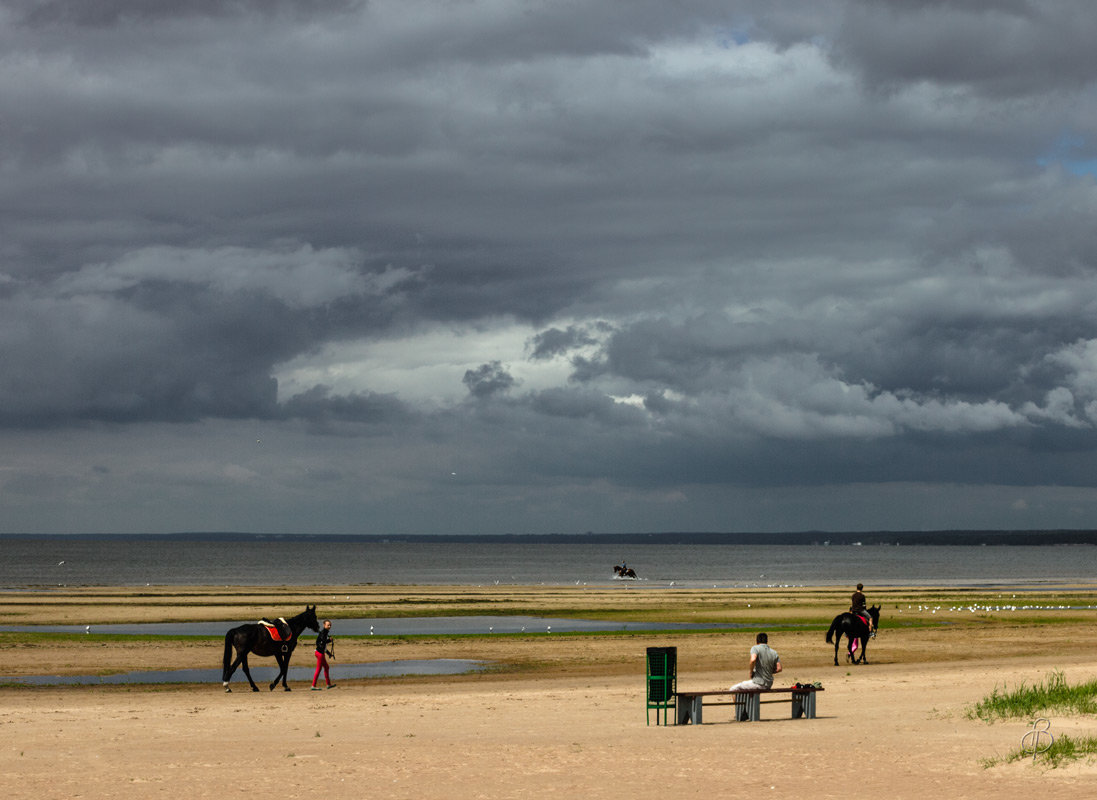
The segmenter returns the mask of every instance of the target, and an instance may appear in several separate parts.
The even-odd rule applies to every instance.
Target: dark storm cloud
[[[517,383],[513,376],[505,369],[501,363],[496,361],[489,364],[484,364],[473,370],[467,370],[464,375],[463,382],[467,387],[471,395],[478,398],[483,398],[509,391]]]
[[[138,22],[161,22],[173,19],[196,17],[227,17],[256,14],[263,15],[287,14],[297,20],[304,20],[320,11],[327,15],[340,11],[360,7],[365,0],[90,0],[7,0],[6,4],[14,11],[18,22],[31,27],[64,24],[98,27]]]
[[[5,310],[6,372],[0,379],[1,418],[6,424],[44,426],[79,420],[139,421],[144,420],[196,420],[205,417],[277,417],[275,366],[326,337],[369,330],[389,315],[383,290],[377,287],[386,277],[359,274],[343,251],[320,253],[299,249],[263,253],[238,249],[198,252],[159,248],[138,252],[112,265],[93,265],[53,283],[30,288],[24,282],[0,301]]]
[[[415,413],[396,397],[374,393],[342,395],[333,395],[328,387],[318,386],[293,397],[283,405],[282,411],[287,417],[305,419],[315,426],[316,432],[346,435],[353,432],[353,428],[341,423],[364,424],[372,426],[406,424],[415,418]]]
[[[853,494],[881,484],[1089,487],[1097,412],[1097,189],[1093,178],[1097,129],[1097,14],[1084,2],[562,2],[175,2],[0,0],[0,427],[16,460],[0,477],[35,519],[26,486],[38,483],[74,503],[142,509],[149,482],[169,508],[180,485],[209,494],[211,516],[354,527],[359,519],[427,528],[442,498],[464,509],[466,525],[569,526],[581,513],[723,522],[727,493],[834,484]],[[97,458],[68,467],[59,441],[76,430]],[[761,504],[739,522],[764,520]]]
[[[595,344],[596,340],[588,334],[585,330],[573,325],[564,330],[553,328],[538,333],[531,341],[532,349],[530,356],[534,361],[564,354],[577,347]]]
[[[840,53],[861,68],[870,82],[890,86],[920,82],[963,88],[996,96],[1021,96],[1044,92],[1067,92],[1084,87],[1097,79],[1097,56],[1087,44],[1097,35],[1097,19],[1090,4],[1084,0],[1051,4],[1028,0],[957,3],[941,0],[878,2],[871,0],[858,0],[843,22]]]

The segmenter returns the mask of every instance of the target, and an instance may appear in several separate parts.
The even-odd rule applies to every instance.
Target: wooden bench
[[[729,690],[713,691],[685,692],[679,691],[675,693],[676,700],[677,724],[702,724],[702,706],[725,705],[735,706],[734,721],[760,721],[760,705],[764,703],[791,702],[791,718],[816,718],[816,693],[823,691],[822,687],[805,686],[801,687],[775,688],[752,692],[734,692]],[[788,695],[774,700],[763,700],[762,695]],[[745,711],[746,720],[742,719]]]

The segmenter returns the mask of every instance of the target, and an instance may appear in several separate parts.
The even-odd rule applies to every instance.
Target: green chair
[[[663,711],[663,725],[668,724],[668,715],[676,710],[676,647],[647,647],[647,695],[646,699],[647,722],[650,726],[650,713],[653,708],[656,712],[656,724],[659,725],[659,711]]]

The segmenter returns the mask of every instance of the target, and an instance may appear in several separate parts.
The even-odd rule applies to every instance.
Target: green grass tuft
[[[1057,736],[1049,749],[1036,755],[1035,763],[1043,763],[1055,768],[1064,763],[1097,755],[1097,737],[1085,736],[1074,738],[1065,733]],[[1007,758],[1007,762],[1014,762],[1033,759],[1032,751],[1020,749]]]
[[[1070,714],[1097,714],[1097,679],[1093,679],[1082,684],[1074,686],[1068,685],[1062,672],[1053,672],[1041,683],[1030,687],[1022,683],[1020,687],[1011,691],[995,687],[991,694],[977,703],[967,711],[968,718],[979,718],[989,723],[998,720],[1043,716],[1051,712]]]

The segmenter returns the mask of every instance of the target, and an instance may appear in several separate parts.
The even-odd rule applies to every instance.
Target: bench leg
[[[809,719],[814,719],[816,715],[816,692],[804,692],[806,693],[792,695],[791,712],[792,719],[796,719],[801,717]]]
[[[735,702],[735,721],[760,721],[760,693],[756,692],[742,692],[734,694]]]
[[[677,697],[676,708],[677,706],[676,723],[680,725],[691,724],[701,724],[702,720],[702,696],[695,696],[685,700],[681,697]]]
[[[748,693],[748,705],[749,717],[751,721],[760,721],[760,710],[761,700],[760,702],[761,693],[756,692]]]
[[[681,725],[689,724],[691,717],[692,702],[686,702],[681,698],[677,698],[676,705],[676,724]]]

